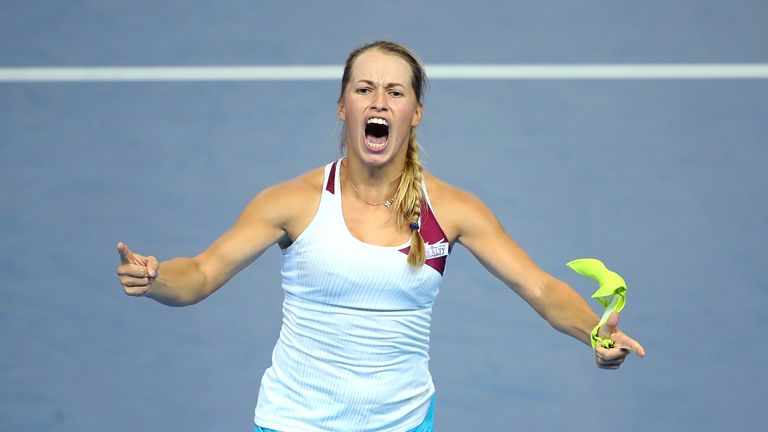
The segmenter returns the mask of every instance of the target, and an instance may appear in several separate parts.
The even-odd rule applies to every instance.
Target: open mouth
[[[385,148],[388,141],[389,131],[389,125],[387,120],[379,117],[368,118],[365,127],[365,140],[368,148],[375,151],[383,150]]]

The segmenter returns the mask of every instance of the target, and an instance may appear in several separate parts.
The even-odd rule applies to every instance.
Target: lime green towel
[[[582,258],[566,263],[569,267],[581,275],[592,279],[598,282],[599,288],[591,297],[595,299],[606,308],[597,326],[592,330],[591,337],[591,341],[593,349],[598,344],[606,348],[610,348],[615,344],[611,339],[600,337],[598,334],[599,328],[606,323],[612,312],[621,312],[625,305],[626,301],[626,284],[624,280],[621,276],[607,268],[601,261],[591,258]]]

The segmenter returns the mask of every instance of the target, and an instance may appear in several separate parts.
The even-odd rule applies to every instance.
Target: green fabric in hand
[[[596,299],[600,304],[606,308],[604,313],[596,327],[592,330],[591,337],[591,341],[593,349],[598,344],[606,348],[611,348],[614,343],[611,339],[601,337],[598,333],[601,326],[606,323],[612,312],[621,312],[625,305],[626,301],[626,284],[623,278],[616,273],[610,270],[599,260],[591,258],[582,258],[566,263],[569,267],[581,275],[597,281],[599,285],[598,289],[591,297]]]

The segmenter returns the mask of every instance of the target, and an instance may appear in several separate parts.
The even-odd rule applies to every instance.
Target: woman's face
[[[339,105],[339,119],[345,122],[345,140],[350,156],[353,152],[368,166],[381,166],[402,154],[403,160],[410,135],[411,129],[419,124],[422,114],[422,108],[411,85],[411,68],[405,60],[398,56],[373,49],[363,53],[354,61],[350,77]]]

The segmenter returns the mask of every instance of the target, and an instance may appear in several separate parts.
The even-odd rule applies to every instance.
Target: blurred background
[[[436,431],[474,430],[713,431],[759,428],[768,354],[765,342],[768,197],[768,80],[724,79],[557,80],[432,80],[425,102],[425,119],[419,131],[427,169],[448,182],[476,194],[490,206],[513,236],[542,267],[588,297],[597,286],[564,267],[571,258],[598,257],[629,282],[628,301],[619,326],[646,346],[647,358],[632,356],[618,372],[597,370],[590,348],[554,331],[523,301],[484,270],[463,247],[454,248],[433,314],[431,367],[436,387]],[[259,191],[338,157],[337,80],[275,81],[177,81],[157,82],[0,82],[0,431],[250,431],[261,374],[268,367],[281,322],[280,253],[275,246],[214,295],[196,306],[173,308],[123,294],[115,273],[119,240],[139,253],[165,258],[196,255],[232,224],[244,206]],[[649,64],[768,63],[768,3],[761,1],[565,1],[416,2],[395,0],[386,3],[287,1],[3,1],[0,5],[0,67],[342,65],[350,50],[373,39],[390,38],[408,45],[428,64]]]

